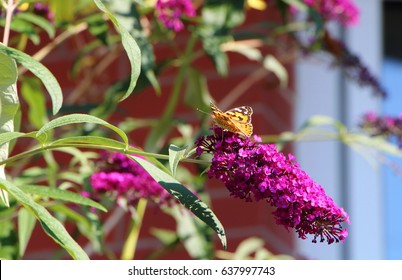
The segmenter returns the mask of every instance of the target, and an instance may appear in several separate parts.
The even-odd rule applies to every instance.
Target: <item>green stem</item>
[[[130,229],[127,238],[123,247],[121,258],[123,260],[130,260],[134,259],[136,248],[138,243],[138,239],[147,204],[147,200],[143,198],[141,198],[138,203],[136,210],[135,217],[132,218]]]
[[[342,138],[342,134],[338,133],[327,133],[305,134],[289,132],[285,132],[287,133],[283,133],[275,135],[261,135],[262,141],[263,143],[294,142],[309,142],[324,141],[341,140]]]
[[[101,145],[94,145],[78,143],[70,143],[66,144],[48,145],[28,151],[26,151],[8,158],[0,162],[0,166],[2,165],[11,163],[27,157],[31,157],[37,154],[39,154],[49,150],[55,150],[70,147],[90,149],[97,149],[108,150],[118,152],[129,155],[133,154],[148,157],[165,160],[169,159],[168,155],[153,153],[142,151],[135,148],[131,148],[131,147],[127,149],[123,148],[119,148]],[[200,164],[209,164],[209,161],[194,159],[187,158],[180,161],[185,162]]]

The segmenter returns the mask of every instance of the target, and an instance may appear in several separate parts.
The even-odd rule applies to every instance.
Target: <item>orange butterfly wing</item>
[[[243,135],[248,137],[252,135],[253,129],[251,122],[251,116],[253,112],[252,108],[248,106],[244,106],[231,109],[225,112],[221,111],[217,106],[211,103],[212,117],[217,125],[229,131]]]

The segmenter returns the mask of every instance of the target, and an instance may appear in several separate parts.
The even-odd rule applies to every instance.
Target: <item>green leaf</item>
[[[15,61],[0,51],[0,138],[7,141],[1,144],[0,149],[0,161],[3,161],[7,159],[9,154],[9,142],[13,137],[17,137],[14,132],[14,119],[18,110],[19,104],[16,83],[18,75],[17,68]],[[8,195],[6,191],[0,188],[0,199],[8,208],[9,206]],[[0,178],[5,179],[4,164],[0,168]],[[0,47],[2,47],[1,43]]]
[[[125,50],[128,56],[131,66],[131,77],[130,84],[125,94],[120,101],[124,100],[132,93],[136,85],[141,69],[141,52],[135,40],[125,28],[104,5],[101,0],[94,0],[95,3],[101,11],[103,11],[108,16],[115,26],[121,35],[122,39],[122,43]]]
[[[74,222],[77,226],[80,232],[87,238],[93,242],[97,241],[96,239],[96,235],[98,235],[100,230],[95,229],[88,218],[78,213],[67,206],[62,204],[57,204],[49,206],[49,210],[53,212],[58,214],[59,216],[61,215]]]
[[[264,59],[263,61],[263,65],[265,69],[272,72],[276,75],[280,82],[280,86],[283,88],[287,87],[288,81],[288,74],[286,69],[275,57],[271,55],[267,55]]]
[[[14,223],[12,219],[8,218],[4,219],[3,216],[0,220],[0,259],[18,259],[19,255],[18,254],[18,239]],[[5,210],[8,211],[9,208]]]
[[[154,50],[152,44],[149,42],[148,37],[143,30],[141,22],[140,23],[141,15],[138,10],[136,4],[130,1],[122,0],[115,0],[110,3],[109,8],[114,15],[116,19],[133,37],[136,41],[141,51],[141,65],[142,71],[145,75],[150,83],[159,95],[161,91],[160,86],[154,71],[155,67],[155,59]]]
[[[225,53],[221,49],[222,44],[232,40],[232,36],[220,35],[216,35],[214,30],[211,30],[211,26],[201,26],[198,30],[199,35],[202,41],[203,47],[206,53],[210,56],[214,63],[218,73],[223,76],[227,75],[228,69],[228,59]]]
[[[89,32],[100,40],[104,45],[108,44],[107,38],[108,25],[101,14],[94,14],[85,18],[84,21],[88,24],[88,28]]]
[[[149,69],[145,70],[144,68],[145,75],[149,82],[152,86],[158,95],[159,94],[161,93],[161,89],[157,78],[154,71],[151,69]]]
[[[181,159],[183,159],[184,155],[186,154],[187,146],[182,148],[178,147],[174,145],[170,145],[169,148],[169,166],[173,177],[175,177],[176,173],[177,166]]]
[[[187,74],[187,85],[185,95],[185,101],[187,105],[195,109],[209,110],[209,105],[212,98],[209,91],[206,77],[201,73],[197,70],[193,68],[189,68]]]
[[[15,61],[13,60],[9,57],[1,53],[0,54],[0,90],[3,91],[7,90],[10,86],[13,86],[16,82],[18,77],[18,73]],[[1,43],[0,46],[2,46]]]
[[[19,255],[21,258],[24,254],[32,233],[35,226],[36,221],[35,216],[30,213],[26,208],[21,208],[18,212],[18,228],[19,250]]]
[[[31,40],[33,44],[38,45],[40,42],[40,38],[38,34],[35,29],[34,25],[31,23],[21,19],[15,18],[13,18],[10,28],[13,31],[17,33],[26,35],[28,37],[27,38]],[[5,23],[5,19],[4,18],[0,18],[0,26],[4,27]]]
[[[62,92],[59,84],[56,79],[50,71],[43,65],[30,56],[20,51],[0,44],[0,52],[1,52],[11,57],[21,64],[29,70],[41,80],[45,86],[51,98],[52,102],[52,111],[55,115],[60,109],[62,104],[63,98]]]
[[[58,127],[71,124],[82,123],[89,123],[102,125],[114,131],[122,138],[124,142],[128,145],[128,138],[126,134],[120,129],[99,118],[93,116],[82,114],[72,114],[64,116],[55,119],[51,121],[46,124],[36,133],[36,137],[38,137],[50,130]]]
[[[380,136],[376,137],[369,136],[361,134],[348,134],[343,136],[341,139],[343,143],[350,146],[358,144],[367,147],[373,148],[377,150],[394,156],[401,157],[402,157],[402,150],[396,145],[389,142],[384,138]]]
[[[322,37],[324,35],[325,29],[325,23],[326,23],[320,12],[314,9],[309,7],[308,10],[309,17],[310,17],[315,24],[315,29],[316,27],[315,33],[315,37],[318,38]]]
[[[299,0],[281,0],[286,3],[290,6],[292,6],[296,8],[298,10],[303,12],[307,12],[308,10],[308,6],[306,4]]]
[[[37,130],[44,125],[48,120],[46,112],[46,101],[44,96],[42,93],[40,82],[36,79],[27,77],[23,79],[21,86],[21,95],[23,96],[29,107],[28,117],[29,123],[33,125]]]
[[[150,230],[151,234],[157,238],[161,243],[165,245],[169,245],[175,243],[177,240],[177,234],[176,232],[172,230],[155,228],[151,228]]]
[[[190,256],[194,259],[211,259],[213,256],[212,244],[210,242],[211,235],[205,232],[206,225],[204,223],[200,225],[201,221],[195,220],[194,216],[176,206],[171,208],[173,217],[174,215],[177,225],[177,232],[186,249]]]
[[[55,16],[55,21],[58,22],[69,22],[73,21],[75,15],[74,15],[76,7],[77,6],[79,1],[77,0],[48,0],[51,11],[54,12]]]
[[[77,226],[80,233],[90,240],[94,250],[99,253],[101,252],[101,247],[103,246],[103,242],[102,235],[103,231],[99,222],[94,221],[94,217],[97,215],[89,210],[86,212],[87,216],[84,216],[71,209],[71,208],[63,204],[56,204],[49,206],[49,210],[58,214],[57,215],[70,220],[74,222]]]
[[[317,115],[310,117],[302,127],[302,131],[316,126],[328,126],[336,128],[336,130],[340,132],[341,133],[346,133],[347,129],[341,122],[333,118],[327,116],[321,115]]]
[[[263,56],[260,50],[254,47],[253,47],[246,43],[240,42],[231,42],[227,44],[226,44],[224,49],[226,50],[224,51],[232,51],[241,54],[251,60],[257,61],[259,62],[263,61]]]
[[[153,178],[175,198],[182,204],[192,212],[200,219],[204,222],[215,231],[218,235],[224,248],[226,249],[226,236],[222,225],[219,220],[209,207],[196,196],[189,190],[179,182],[171,176],[153,165],[147,161],[143,159],[137,157],[131,156],[127,156],[142,166]]]
[[[284,88],[287,86],[288,80],[288,74],[286,69],[273,55],[268,55],[264,57],[259,49],[252,47],[247,44],[239,42],[233,42],[226,45],[225,48],[226,51],[231,51],[239,53],[251,60],[257,61],[263,64],[264,68],[271,72],[272,72],[276,75],[280,82],[281,87]]]
[[[53,38],[55,34],[55,29],[53,25],[48,20],[41,16],[30,13],[25,12],[23,13],[19,13],[14,16],[14,18],[16,18],[21,19],[34,24],[46,31],[50,38]]]
[[[248,258],[254,253],[258,251],[260,249],[264,247],[264,240],[261,239],[256,237],[251,237],[241,242],[238,246],[234,254],[234,259],[239,260],[244,260]]]
[[[24,136],[27,134],[20,132],[2,132],[4,133],[0,133],[0,145],[2,145],[20,137]],[[2,160],[4,160],[3,158]]]
[[[89,220],[85,217],[73,210],[69,207],[65,205],[61,204],[57,204],[49,206],[49,208],[52,212],[56,212],[65,216],[75,222],[82,227],[88,232],[91,225],[90,224]]]
[[[216,0],[206,0],[202,6],[202,12],[203,24],[198,27],[197,32],[202,39],[203,47],[206,52],[213,60],[217,70],[220,75],[226,75],[228,70],[228,60],[226,54],[221,49],[221,45],[226,42],[232,40],[232,29],[242,23],[245,19],[244,10],[244,1]]]
[[[85,144],[98,145],[104,147],[111,147],[116,148],[123,149],[127,146],[125,144],[109,138],[97,136],[75,136],[71,137],[63,138],[53,141],[51,144],[52,146],[59,145],[74,143],[79,144]],[[0,137],[1,139],[1,134]]]
[[[96,156],[96,153],[86,152],[74,147],[57,147],[59,148],[55,148],[54,151],[59,151],[65,153],[71,154],[73,157],[70,162],[70,166],[71,166],[78,161],[82,167],[87,167],[89,166],[89,162],[87,161],[91,158],[88,158],[88,155],[95,154]]]
[[[26,194],[20,189],[10,182],[0,179],[0,187],[6,190],[20,203],[34,215],[40,222],[42,227],[47,234],[57,243],[61,246],[75,259],[80,259],[85,260],[89,259],[87,255],[83,250],[76,242],[68,233],[61,223],[56,219],[41,205],[36,203],[30,196]]]
[[[224,32],[228,33],[228,29],[238,26],[243,23],[245,18],[244,5],[244,1],[240,0],[232,1],[234,0],[206,0],[203,4],[202,11],[202,15],[204,22],[208,25],[214,26],[217,31]]]
[[[92,207],[96,208],[107,213],[107,209],[99,203],[92,200],[79,194],[70,191],[44,186],[30,185],[29,185],[19,187],[25,192],[33,195],[37,195],[43,197],[48,197],[54,199],[61,200]]]

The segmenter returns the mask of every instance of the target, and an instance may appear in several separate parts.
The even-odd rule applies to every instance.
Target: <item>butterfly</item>
[[[215,123],[222,128],[234,133],[240,134],[245,136],[250,137],[253,131],[253,126],[251,123],[251,116],[253,112],[252,108],[248,106],[243,106],[231,109],[225,112],[221,111],[218,107],[211,102],[210,105],[212,112],[212,117]]]

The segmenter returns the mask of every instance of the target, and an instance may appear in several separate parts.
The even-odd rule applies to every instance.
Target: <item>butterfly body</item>
[[[253,127],[251,123],[251,116],[253,112],[252,108],[248,106],[243,106],[231,109],[225,112],[221,111],[217,106],[212,103],[210,105],[212,112],[212,117],[217,125],[231,132],[240,134],[249,137],[253,131]]]

